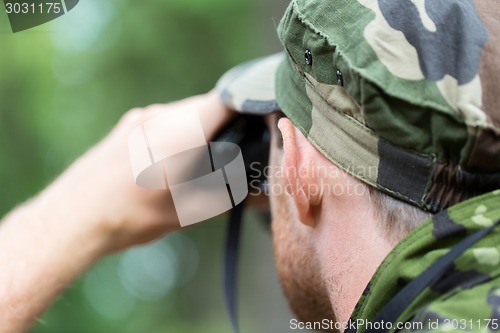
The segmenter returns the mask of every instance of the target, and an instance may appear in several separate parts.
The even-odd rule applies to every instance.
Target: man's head
[[[268,122],[272,132],[269,181],[276,263],[284,290],[295,313],[305,321],[318,321],[325,318],[346,321],[359,295],[383,258],[400,239],[430,215],[426,212],[374,189],[339,168],[322,155],[287,118],[273,115]]]
[[[295,311],[306,319],[321,317],[346,319],[374,271],[394,244],[429,215],[471,197],[500,187],[500,84],[500,10],[493,1],[455,0],[451,1],[327,0],[293,0],[281,21],[278,32],[285,49],[285,55],[272,57],[233,70],[221,80],[222,97],[226,104],[239,111],[264,114],[281,110],[287,117],[279,121],[279,131],[272,125],[274,136],[271,155],[271,192],[277,263],[284,287]]]

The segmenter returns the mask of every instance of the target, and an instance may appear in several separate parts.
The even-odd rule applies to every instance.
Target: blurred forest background
[[[224,71],[243,61],[282,50],[274,30],[289,0],[181,0],[139,1],[117,0],[82,0],[71,12],[52,22],[24,32],[12,34],[3,10],[0,18],[0,216],[42,189],[76,158],[106,134],[125,111],[133,107],[174,100],[208,91]],[[216,219],[184,232],[171,235],[160,241],[106,258],[71,286],[36,324],[32,331],[37,333],[182,332],[218,333],[231,331],[222,296],[222,257],[226,225],[224,220]],[[274,271],[270,233],[250,215],[245,223],[239,285],[239,310],[242,332],[289,332],[290,315]]]

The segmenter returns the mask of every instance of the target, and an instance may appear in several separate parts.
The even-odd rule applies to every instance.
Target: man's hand
[[[106,254],[137,244],[148,242],[180,227],[169,190],[149,190],[138,187],[134,181],[130,164],[127,142],[129,133],[142,123],[163,112],[173,112],[192,106],[198,109],[206,136],[209,141],[232,114],[223,106],[215,92],[206,94],[166,105],[155,105],[127,112],[107,137],[72,164],[55,182],[37,196],[8,215],[0,226],[0,332],[21,332],[27,329],[31,323],[52,301],[63,288],[97,260]],[[165,142],[164,145],[175,145],[177,142]]]

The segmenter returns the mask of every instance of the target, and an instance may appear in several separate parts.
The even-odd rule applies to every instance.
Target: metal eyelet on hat
[[[340,86],[344,86],[344,81],[342,72],[338,69],[336,70],[337,84]]]
[[[311,66],[312,64],[313,59],[312,56],[312,52],[308,49],[306,49],[305,52],[305,61],[307,65]]]

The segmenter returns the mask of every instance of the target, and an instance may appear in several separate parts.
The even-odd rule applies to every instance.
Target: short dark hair
[[[423,222],[432,216],[432,214],[401,200],[395,198],[371,186],[366,185],[369,189],[370,198],[382,233],[388,241],[395,245],[410,232]]]

